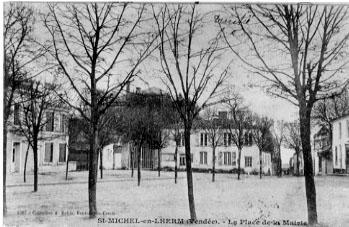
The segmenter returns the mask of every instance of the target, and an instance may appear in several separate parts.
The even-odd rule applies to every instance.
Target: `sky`
[[[240,60],[229,50],[225,50],[220,60],[215,73],[219,73],[230,63],[229,75],[225,83],[227,86],[231,86],[244,97],[246,105],[250,107],[252,111],[267,116],[276,120],[292,121],[296,119],[298,114],[297,107],[286,101],[279,98],[272,97],[266,93],[263,84],[263,82],[259,76],[252,73],[246,69],[246,65]],[[220,15],[224,18],[224,13],[222,13],[223,5],[221,4],[199,4],[199,9],[201,13],[206,14],[207,23],[202,33],[196,37],[194,43],[195,47],[199,49],[201,45],[205,43],[210,39],[216,35],[217,30],[217,26],[214,22],[215,15]],[[142,73],[140,74],[141,79],[136,79],[130,88],[140,87],[143,89],[147,89],[149,87],[156,87],[167,90],[159,78],[159,62],[152,58],[145,61],[140,67]],[[36,34],[39,39],[45,39],[47,36],[47,32],[40,21],[39,16],[36,23]],[[32,5],[42,12],[48,12],[45,9],[46,5],[42,3],[36,3]],[[242,44],[238,50],[243,52],[248,55],[249,53]],[[53,76],[53,81],[57,81],[57,77]],[[281,59],[275,59],[276,64]],[[209,91],[212,85],[210,84],[207,90]],[[145,26],[150,26],[149,24]]]
[[[275,120],[294,121],[297,117],[298,112],[297,107],[284,100],[278,98],[272,97],[265,92],[265,87],[258,86],[264,84],[262,80],[259,76],[251,74],[242,61],[237,58],[228,48],[223,53],[216,71],[217,74],[222,71],[224,67],[230,64],[229,75],[225,83],[225,86],[233,87],[237,92],[243,96],[246,105],[250,107],[252,111],[262,115],[267,116]],[[218,28],[214,18],[219,15],[223,18],[229,18],[223,10],[223,4],[200,4],[199,9],[202,14],[206,14],[206,21],[207,21],[204,32],[204,35],[199,35],[194,38],[193,44],[198,46],[202,43],[207,43],[207,41],[215,36]],[[138,81],[134,86],[142,86],[150,87],[154,86],[166,89],[158,78],[158,73],[148,69],[151,64],[145,64],[143,71],[149,74],[155,74],[155,76],[150,77],[146,77],[145,82]],[[244,50],[244,46],[242,44],[238,51],[242,51],[248,55],[248,50]],[[227,47],[226,43],[221,43],[220,47]],[[208,91],[210,90],[210,86],[208,86]]]

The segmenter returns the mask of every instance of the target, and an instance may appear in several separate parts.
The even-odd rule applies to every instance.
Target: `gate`
[[[144,169],[153,169],[154,165],[153,161],[154,159],[153,151],[150,148],[143,146],[141,150],[141,168]],[[133,147],[132,151],[132,155],[133,163],[134,168],[137,168],[137,163],[138,153],[137,155],[138,150],[137,147]]]

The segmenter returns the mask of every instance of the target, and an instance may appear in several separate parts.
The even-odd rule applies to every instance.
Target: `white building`
[[[312,150],[313,166],[313,170],[315,175],[321,175],[332,174],[333,172],[333,167],[332,150],[330,138],[330,135],[328,131],[325,127],[321,127],[312,137]]]
[[[207,134],[204,130],[193,130],[191,137],[191,146],[192,168],[195,169],[212,169],[212,147],[210,147],[209,138]],[[229,134],[224,132],[224,136],[221,137],[221,143],[216,149],[216,170],[225,170],[230,171],[238,169],[238,149],[229,138]],[[241,154],[241,167],[246,173],[259,172],[259,151],[257,146],[252,143],[252,139],[250,136],[246,138],[246,144],[243,148]],[[162,159],[161,164],[163,168],[169,168],[173,169],[175,165],[174,158],[175,149],[176,145],[174,139],[170,139],[168,146],[162,149]],[[270,174],[272,170],[271,155],[270,153],[262,152],[262,171],[266,174]],[[184,169],[185,167],[185,157],[184,136],[181,136],[180,146],[178,148],[178,159],[177,167]]]
[[[45,171],[64,170],[67,157],[68,129],[66,121],[68,114],[67,110],[63,108],[53,108],[44,112],[44,117],[43,122],[48,121],[44,127],[44,131],[38,135],[42,138],[38,142],[38,171]],[[22,112],[19,105],[15,104],[13,108],[12,115],[9,117],[7,139],[7,172],[23,172],[24,169],[25,157],[28,148],[27,167],[27,171],[29,172],[33,170],[33,152],[26,139],[18,130]]]
[[[347,114],[342,117],[338,118],[332,122],[333,130],[332,146],[333,168],[333,172],[336,173],[349,173],[349,114]]]

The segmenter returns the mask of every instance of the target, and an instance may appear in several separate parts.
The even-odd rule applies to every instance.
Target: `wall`
[[[200,146],[200,131],[194,131],[191,136],[191,151],[193,159],[192,162],[192,168],[207,169],[212,169],[212,149],[209,145],[207,146]],[[216,148],[216,169],[229,170],[237,168],[238,151],[237,147],[233,145],[229,146],[223,146],[221,145]],[[254,170],[259,171],[259,151],[256,145],[247,146],[242,149],[241,158],[241,168],[244,168],[246,172],[250,172]],[[174,168],[175,165],[174,160],[175,147],[175,143],[172,136],[168,142],[168,146],[162,149],[162,167],[167,167]],[[268,171],[272,171],[271,166],[271,155],[269,154],[263,153],[262,157],[263,163],[263,171],[267,173]],[[232,165],[224,165],[224,152],[236,152],[236,163],[234,166],[232,157]],[[180,165],[180,157],[185,154],[185,149],[183,145],[178,148],[178,160],[177,166],[181,168],[185,168],[185,166]],[[207,164],[200,164],[200,152],[207,152]],[[252,156],[252,167],[245,167],[245,156]],[[220,152],[222,152],[222,156],[220,158]]]
[[[333,136],[332,143],[333,165],[334,171],[341,171],[341,172],[345,171],[346,167],[346,159],[348,158],[346,154],[346,146],[349,146],[349,115],[346,116],[338,119],[333,122]],[[340,133],[340,124],[342,129],[341,130],[342,132]]]
[[[10,173],[14,172],[18,172],[22,173],[24,169],[25,157],[28,146],[29,146],[29,150],[27,162],[27,172],[30,172],[34,170],[33,152],[32,148],[29,145],[24,137],[16,135],[12,133],[8,133],[7,142],[7,171]],[[38,146],[38,172],[56,171],[60,171],[65,169],[66,162],[59,162],[59,144],[62,143],[68,144],[68,136],[62,136],[51,140],[39,141]],[[45,152],[45,143],[53,142],[53,162],[44,162]],[[15,152],[17,152],[15,158],[15,163],[12,162],[13,158],[13,151],[14,143],[19,143],[19,149]],[[66,149],[66,159],[67,157],[67,147]]]
[[[44,127],[44,131],[39,134],[39,138],[45,138],[38,141],[38,172],[57,171],[61,171],[65,169],[65,162],[59,162],[59,144],[68,144],[68,139],[67,128],[65,124],[64,132],[61,131],[60,126],[60,122],[62,114],[67,116],[68,114],[66,110],[60,109],[48,110],[51,111],[55,111],[54,131],[47,132],[45,131],[46,127]],[[14,117],[12,114],[9,119],[9,122],[7,138],[7,170],[9,173],[16,172],[23,172],[24,168],[25,158],[26,152],[29,145],[26,138],[20,135],[18,129],[19,126],[14,125]],[[44,158],[45,156],[45,143],[49,142],[53,142],[53,158],[52,162],[45,162]],[[34,166],[33,157],[33,152],[30,146],[29,149],[27,165],[27,172],[33,171]],[[19,144],[16,148],[15,162],[12,162],[13,158],[13,153],[14,143]],[[67,159],[67,146],[65,154],[66,155],[65,160]],[[43,120],[45,120],[45,116]]]

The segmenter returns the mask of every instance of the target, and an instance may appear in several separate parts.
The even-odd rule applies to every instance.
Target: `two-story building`
[[[39,135],[40,139],[38,142],[38,160],[39,172],[64,169],[64,165],[67,157],[68,132],[67,125],[67,119],[69,115],[67,108],[62,107],[48,108],[44,113],[43,120],[45,123],[43,130]],[[25,136],[18,130],[23,113],[19,104],[15,104],[12,109],[8,124],[7,145],[7,170],[9,173],[14,172],[23,172],[24,168],[27,150],[28,150],[27,163],[27,171],[33,171],[33,152]]]
[[[349,114],[348,114],[336,119],[332,122],[333,131],[332,146],[333,168],[333,172],[336,173],[349,173]]]
[[[208,170],[212,168],[213,153],[210,145],[208,133],[201,129],[194,129],[191,135],[191,151],[192,169],[204,169]],[[227,132],[223,132],[220,143],[216,148],[216,170],[218,171],[222,170],[231,171],[238,169],[238,150],[231,139],[232,135]],[[253,143],[251,134],[246,134],[245,139],[245,144],[241,153],[241,167],[246,173],[259,172],[259,168],[260,164],[259,159],[259,151],[257,146]],[[168,146],[162,149],[161,163],[162,167],[165,167],[173,169],[175,166],[174,156],[176,144],[173,138],[168,142]],[[178,160],[177,166],[181,169],[185,169],[185,158],[184,135],[183,130],[181,133],[181,138],[178,149]],[[271,174],[272,169],[271,156],[270,152],[262,152],[262,171],[266,174]]]

